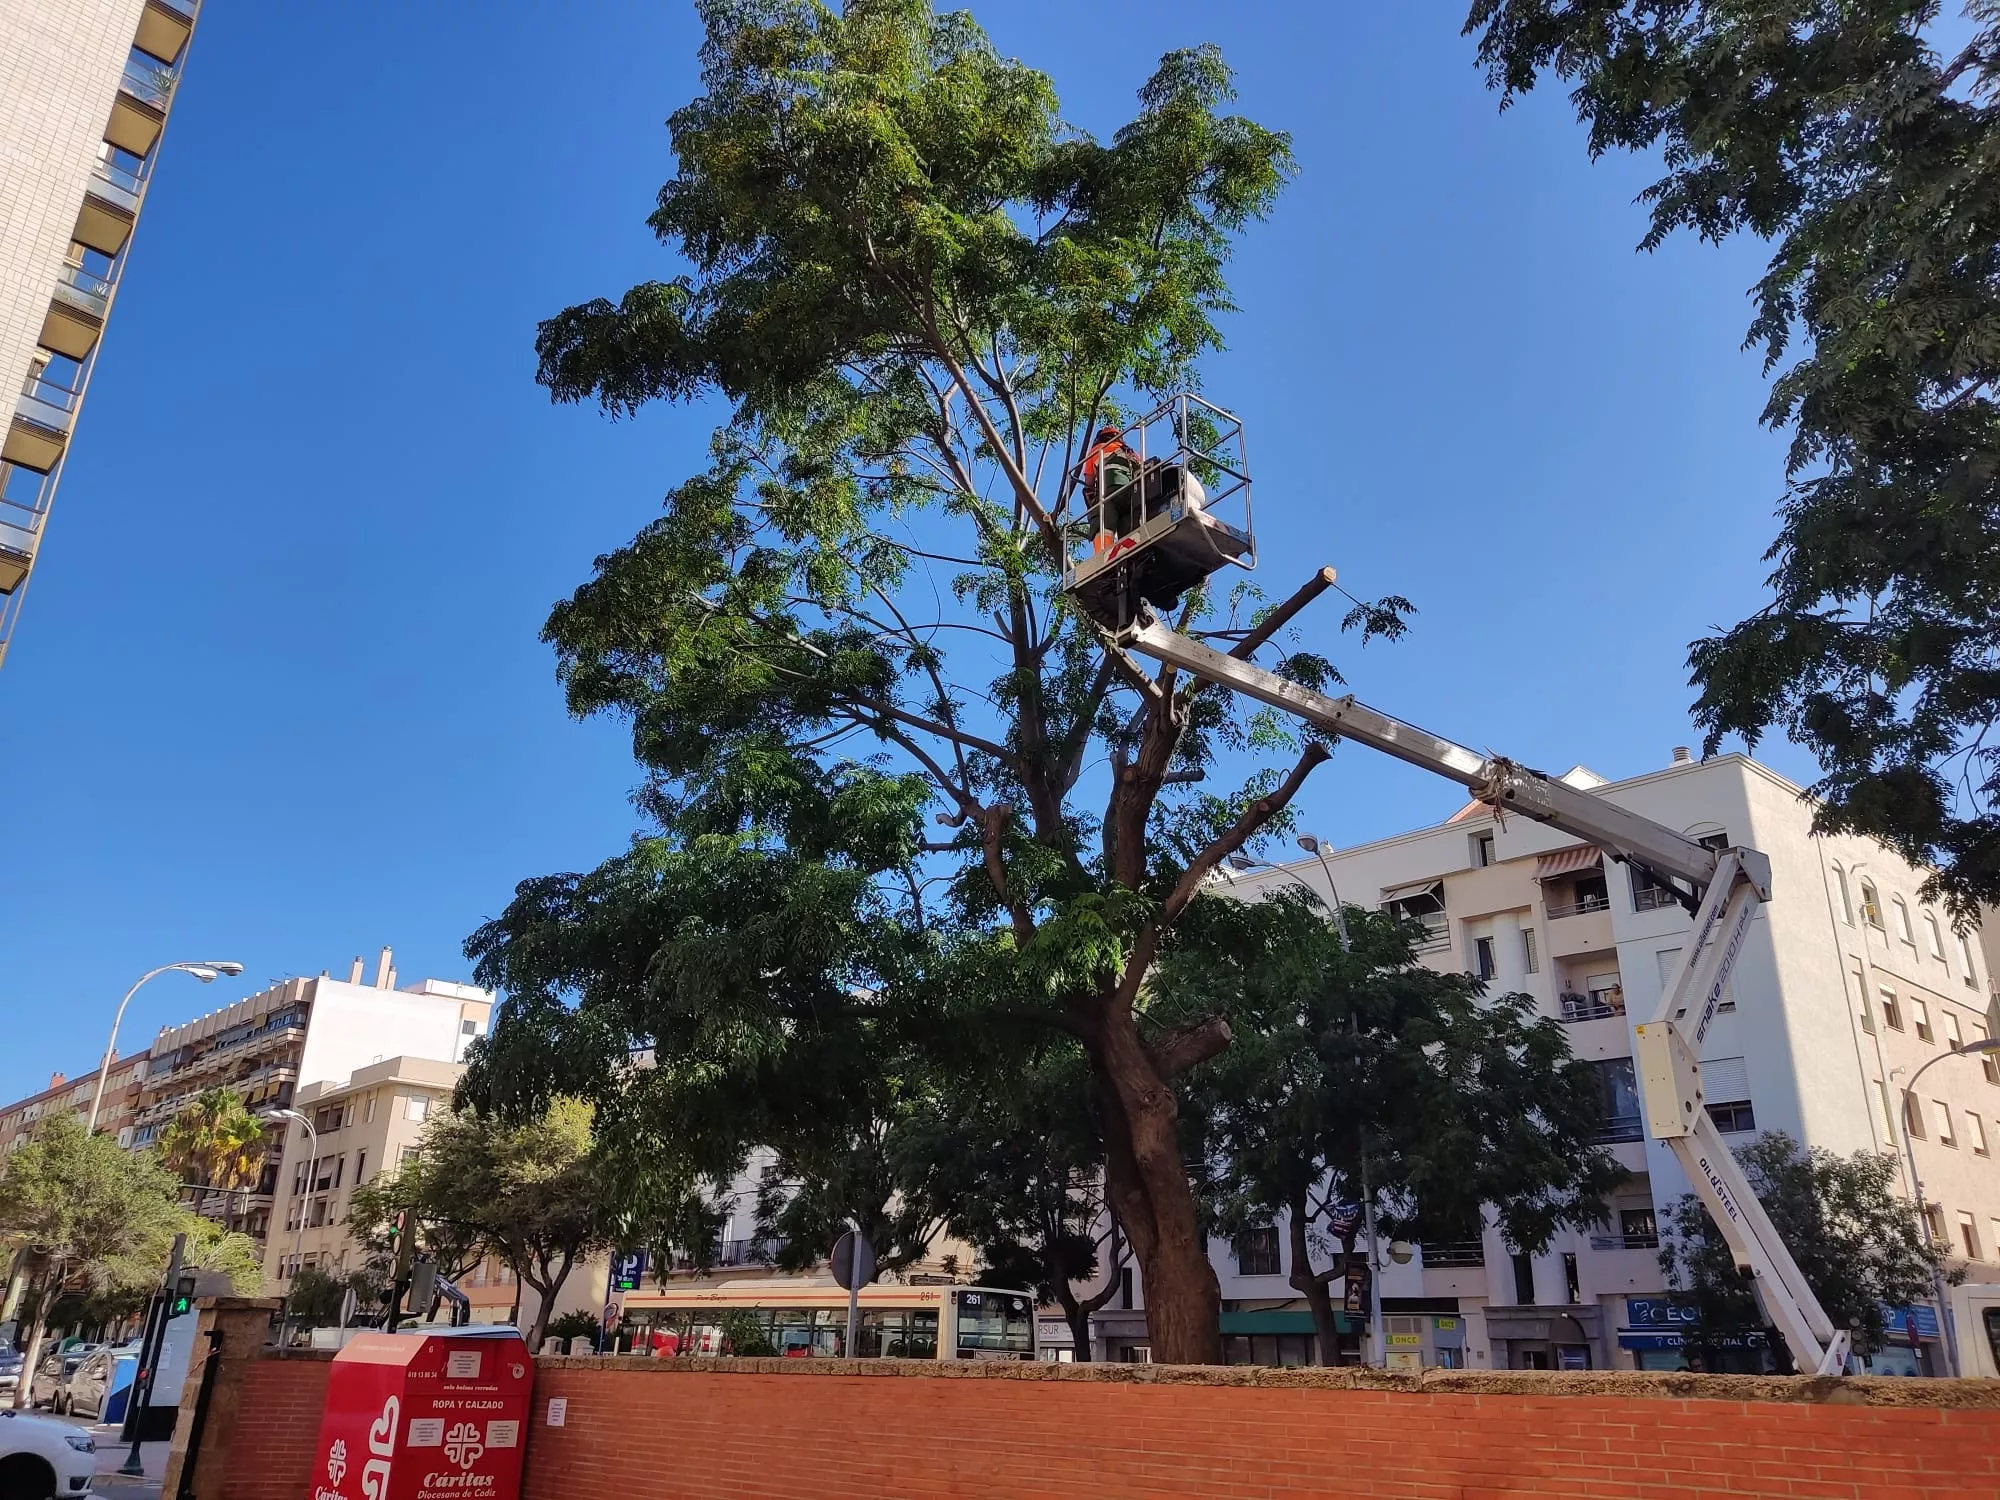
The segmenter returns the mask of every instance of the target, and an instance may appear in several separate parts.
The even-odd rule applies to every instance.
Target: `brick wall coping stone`
[[[652,1376],[774,1375],[800,1377],[928,1378],[1373,1391],[1403,1394],[1746,1401],[1944,1409],[2000,1409],[2000,1380],[1896,1377],[1787,1377],[1655,1372],[1529,1372],[1432,1370],[1416,1375],[1352,1367],[1173,1366],[1156,1364],[959,1361],[885,1359],[715,1358],[659,1359],[629,1356],[537,1356],[540,1370],[600,1370]],[[268,1351],[281,1358],[330,1359],[329,1351]]]

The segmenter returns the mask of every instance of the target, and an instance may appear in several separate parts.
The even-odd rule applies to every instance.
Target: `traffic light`
[[[196,1276],[190,1272],[178,1276],[171,1292],[168,1313],[169,1318],[179,1317],[191,1311],[196,1283]]]

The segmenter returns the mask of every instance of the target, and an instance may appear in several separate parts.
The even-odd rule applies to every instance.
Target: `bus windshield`
[[[964,1288],[956,1290],[956,1357],[963,1359],[1032,1359],[1034,1355],[1034,1310],[1030,1299],[1023,1295]]]

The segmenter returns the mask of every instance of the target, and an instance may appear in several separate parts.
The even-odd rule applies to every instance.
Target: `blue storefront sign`
[[[1692,1305],[1668,1298],[1628,1298],[1626,1302],[1627,1325],[1619,1330],[1619,1346],[1627,1350],[1656,1351],[1681,1349],[1699,1330],[1699,1314]],[[1722,1334],[1708,1341],[1717,1348],[1762,1348],[1767,1342],[1762,1332]]]
[[[1626,1305],[1628,1324],[1635,1328],[1687,1328],[1699,1323],[1698,1312],[1693,1306],[1666,1298],[1627,1298]]]
[[[1919,1340],[1937,1341],[1941,1335],[1936,1310],[1928,1305],[1900,1308],[1883,1305],[1882,1310],[1886,1332],[1908,1339],[1913,1336]]]

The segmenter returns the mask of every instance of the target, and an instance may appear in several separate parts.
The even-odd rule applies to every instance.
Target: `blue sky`
[[[623,424],[549,403],[532,381],[534,322],[564,305],[676,269],[642,224],[669,163],[663,119],[695,89],[692,7],[621,0],[361,6],[317,3],[213,7],[203,23],[0,696],[0,757],[11,777],[0,885],[0,1097],[11,1098],[95,1057],[116,998],[143,969],[178,958],[240,958],[246,976],[207,987],[169,975],[133,1003],[128,1040],[286,976],[394,944],[402,976],[464,977],[461,941],[526,876],[588,865],[617,850],[635,826],[623,729],[568,720],[539,629],[549,606],[655,512],[662,492],[701,464],[712,413],[662,409]],[[1764,380],[1740,346],[1759,247],[1678,242],[1641,256],[1643,161],[1590,161],[1559,91],[1498,113],[1450,3],[1237,6],[1011,0],[980,12],[1001,47],[1052,72],[1075,123],[1108,132],[1163,49],[1216,39],[1238,70],[1244,113],[1294,133],[1301,175],[1233,268],[1240,308],[1207,390],[1248,419],[1267,590],[1280,595],[1325,561],[1359,594],[1405,593],[1420,609],[1407,641],[1358,653],[1312,626],[1365,701],[1556,771],[1580,760],[1613,777],[1648,771],[1688,740],[1685,643],[1757,607],[1782,479],[1782,440],[1757,428]],[[1342,846],[1445,816],[1455,789],[1348,748],[1308,786],[1306,822]],[[1763,755],[1797,780],[1811,765],[1780,744]]]

